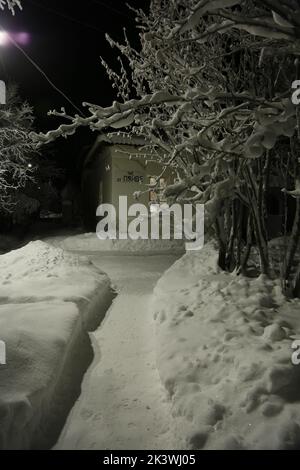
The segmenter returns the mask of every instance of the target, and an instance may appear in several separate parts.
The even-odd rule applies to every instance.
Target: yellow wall
[[[118,207],[119,196],[127,196],[128,200],[128,206],[138,202],[147,205],[149,204],[149,193],[147,190],[147,185],[150,181],[150,176],[158,176],[162,173],[162,168],[160,164],[151,161],[146,164],[147,159],[140,156],[142,151],[137,147],[133,147],[125,145],[121,145],[119,146],[112,146],[110,151],[111,157],[111,175],[112,193],[110,202],[112,202],[117,209]],[[172,183],[176,175],[174,171],[168,170],[164,173],[164,177],[168,183]],[[143,192],[138,201],[134,199],[133,193],[141,190]]]

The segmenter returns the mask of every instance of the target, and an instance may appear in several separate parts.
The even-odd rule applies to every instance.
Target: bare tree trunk
[[[245,251],[243,258],[241,262],[241,272],[246,275],[247,266],[253,244],[253,240],[252,231],[253,233],[252,221],[250,213],[248,214],[247,229],[247,241]]]
[[[291,235],[288,248],[286,257],[283,268],[283,279],[288,280],[290,276],[292,267],[296,252],[299,244],[300,236],[300,198],[297,198],[296,207],[296,212],[295,216]]]
[[[296,274],[295,279],[295,280],[293,288],[293,296],[299,298],[300,298],[300,268],[299,266]]]
[[[282,291],[286,292],[288,285],[287,278],[286,280],[284,270],[285,266],[285,262],[287,258],[288,244],[289,244],[288,237],[288,195],[284,192],[284,220],[283,222],[284,240],[282,256],[282,262],[280,268],[281,283]],[[291,157],[291,153],[289,153],[287,162],[285,178],[285,188],[288,188],[289,184],[289,168]]]
[[[263,214],[259,208],[258,193],[258,189],[251,172],[247,167],[244,175],[247,183],[247,190],[253,224],[256,242],[258,248],[260,260],[261,274],[269,275],[270,266],[269,261],[269,256],[267,238],[265,229],[265,225],[263,221]]]
[[[241,201],[238,201],[239,205],[238,218],[237,226],[236,245],[236,268],[239,273],[241,268],[242,254],[242,249],[243,225],[243,221],[245,210],[245,208]]]
[[[216,219],[215,226],[216,233],[219,247],[219,249],[218,264],[221,269],[226,270],[226,242],[224,239],[224,230],[221,225],[220,219]]]
[[[231,224],[229,236],[227,246],[226,254],[226,258],[225,262],[227,270],[231,271],[234,269],[236,262],[234,254],[234,246],[236,238],[237,230],[238,209],[238,205],[239,201],[235,200],[232,201],[231,210]]]
[[[283,271],[282,276],[288,286],[289,280],[295,257],[299,243],[300,237],[300,198],[296,198],[296,210],[293,225],[292,231],[289,242],[286,255],[283,266]],[[294,185],[296,188],[296,182],[299,178],[300,170],[298,160],[299,144],[300,137],[298,137],[299,140],[290,140],[291,155],[293,160],[294,168]],[[297,130],[300,132],[300,129]]]

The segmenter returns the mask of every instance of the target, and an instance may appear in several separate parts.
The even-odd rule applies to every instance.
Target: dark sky
[[[66,0],[23,0],[23,11],[17,11],[15,18],[6,12],[0,12],[0,23],[3,28],[11,33],[28,32],[31,36],[30,43],[21,47],[32,57],[54,82],[60,88],[78,105],[83,101],[97,102],[102,105],[109,105],[113,97],[113,93],[110,84],[100,63],[100,55],[104,56],[107,62],[113,61],[114,53],[107,43],[104,36],[105,32],[121,41],[123,36],[123,26],[127,29],[129,37],[137,44],[137,33],[135,27],[134,15],[127,7],[126,2],[135,7],[147,7],[149,0],[86,0],[82,1]],[[45,129],[53,123],[50,118],[45,119],[45,115],[48,110],[65,105],[68,111],[73,111],[66,101],[53,90],[42,76],[11,43],[9,46],[0,47],[0,79],[16,82],[20,85],[21,93],[35,108],[38,126]]]
[[[123,27],[126,27],[127,32],[134,45],[138,46],[138,33],[135,27],[135,15],[127,7],[127,3],[134,7],[147,9],[150,0],[22,0],[23,11],[17,11],[14,17],[8,12],[0,12],[0,26],[11,34],[26,32],[30,34],[30,42],[22,47],[30,56],[46,73],[53,82],[79,106],[84,101],[92,102],[105,106],[110,104],[114,96],[110,83],[100,62],[101,54],[108,63],[115,60],[115,55],[105,39],[106,32],[116,39],[123,40]],[[65,106],[68,113],[73,114],[77,112],[55,91],[51,87],[43,77],[12,43],[7,46],[0,46],[0,79],[19,84],[21,94],[34,108],[36,118],[35,125],[37,130],[45,131],[57,127],[61,122],[52,117],[47,117],[47,111]],[[56,159],[71,174],[77,178],[81,171],[86,146],[91,146],[97,136],[85,128],[69,139],[60,139],[50,146]]]

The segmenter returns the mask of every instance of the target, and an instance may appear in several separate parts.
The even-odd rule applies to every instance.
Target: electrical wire
[[[106,34],[106,33],[107,32],[102,29],[90,24],[77,19],[67,14],[61,12],[53,8],[37,2],[33,0],[29,0],[29,2],[38,7],[50,12],[54,14],[70,21],[74,23],[76,23],[85,27],[101,33]]]
[[[83,113],[69,97],[59,88],[53,82],[42,68],[36,63],[22,47],[9,35],[9,39],[14,45],[25,57],[35,68],[46,80],[53,89],[57,92],[78,112],[83,116],[85,115]],[[51,7],[44,5],[33,0],[29,0],[32,4],[43,9],[70,21],[78,24],[95,31],[100,32],[105,34],[107,32],[95,26],[77,19],[67,14],[61,12]],[[128,18],[132,19],[130,16],[111,6],[106,4],[100,0],[90,0],[95,4],[100,5],[122,16]],[[5,31],[5,29],[0,25],[0,31]]]
[[[55,85],[53,81],[49,78],[45,71],[31,58],[28,54],[14,39],[10,34],[6,32],[9,38],[9,39],[12,43],[25,57],[35,68],[46,80],[54,90],[60,94],[68,103],[72,105],[72,107],[83,116],[84,116],[83,112],[78,108],[76,104],[59,88]],[[5,30],[1,24],[0,25],[0,32],[5,32]]]
[[[132,20],[133,18],[124,12],[123,12],[112,6],[100,0],[89,0],[92,2],[95,4],[96,4],[114,12],[122,16]]]

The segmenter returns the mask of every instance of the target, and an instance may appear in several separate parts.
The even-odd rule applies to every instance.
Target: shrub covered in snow
[[[6,105],[1,105],[0,112],[0,161],[1,165],[0,182],[0,215],[10,213],[15,209],[18,202],[19,194],[23,192],[25,187],[28,182],[33,180],[34,170],[31,159],[36,150],[36,146],[29,135],[32,129],[33,115],[32,110],[26,102],[22,102],[18,94],[16,87],[8,87]]]
[[[14,15],[16,7],[20,9],[22,8],[21,1],[22,0],[0,0],[0,7],[2,10],[6,8],[8,8]]]

